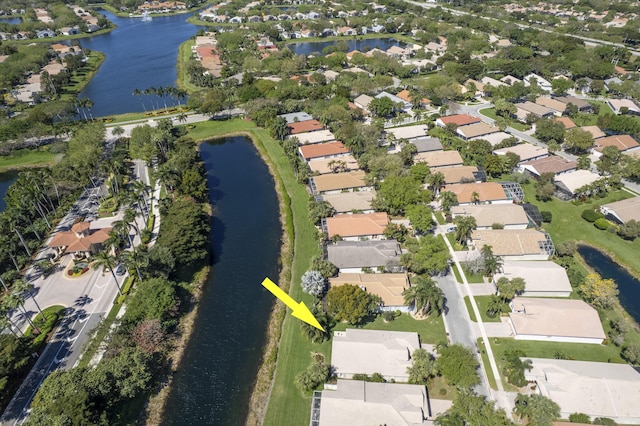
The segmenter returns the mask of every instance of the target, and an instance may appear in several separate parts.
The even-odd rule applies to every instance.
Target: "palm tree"
[[[184,124],[187,120],[187,116],[183,111],[182,113],[178,114],[177,119],[179,122]]]
[[[128,270],[135,269],[139,280],[143,279],[141,272],[141,270],[149,265],[149,254],[144,245],[135,247],[133,251],[126,251],[122,253],[122,259]]]
[[[473,230],[477,225],[475,217],[471,216],[457,216],[453,221],[456,226],[455,237],[460,244],[466,245],[467,241],[470,237]]]
[[[301,330],[306,337],[313,343],[321,343],[330,338],[330,330],[333,326],[334,322],[330,315],[314,306],[311,308],[311,312],[323,328],[324,328],[325,332],[304,322],[301,323]]]
[[[128,240],[130,248],[134,246],[133,241],[129,232],[130,228],[130,223],[123,219],[124,220],[120,220],[112,222],[112,232],[117,236],[125,240]]]
[[[479,194],[475,191],[473,191],[470,198],[471,203],[474,204],[474,205],[479,203],[480,198]]]
[[[434,193],[434,194],[438,194],[443,186],[445,185],[445,177],[441,172],[437,172],[432,174],[427,177],[428,182]]]
[[[15,268],[18,273],[20,272],[20,268],[16,258],[15,254],[17,247],[15,241],[7,235],[2,235],[0,232],[0,254],[5,253],[10,257]]]
[[[483,261],[483,265],[484,275],[488,277],[492,280],[495,274],[502,271],[503,261],[502,257],[493,255],[492,247],[488,245],[484,245],[481,249],[481,256]]]
[[[33,322],[24,306],[24,296],[16,292],[12,292],[4,296],[1,303],[4,309],[9,312],[19,308],[22,312],[22,315],[27,321],[35,332],[39,333],[39,330]]]
[[[20,295],[25,301],[27,296],[33,292],[34,288],[33,284],[26,279],[22,278],[22,279],[17,280],[12,284],[13,291]],[[36,300],[35,296],[32,295],[32,299],[35,305],[44,320],[44,314],[42,310]]]
[[[136,232],[139,238],[140,236],[141,238],[141,234],[138,226],[135,220],[137,216],[136,211],[132,208],[127,208],[124,213],[123,220],[132,226]]]
[[[447,213],[450,211],[451,207],[458,204],[458,200],[456,194],[450,191],[444,191],[439,194],[439,200],[441,204],[442,209]]]
[[[420,275],[415,278],[415,283],[413,284],[403,292],[404,301],[409,305],[414,305],[415,312],[419,312],[421,315],[426,316],[434,309],[440,314],[444,307],[445,299],[442,290],[436,286],[433,280],[427,275]]]
[[[119,295],[122,295],[121,289],[114,271],[117,262],[115,256],[113,256],[106,251],[100,251],[93,256],[94,260],[91,264],[91,269],[97,269],[101,268],[103,273],[108,270],[111,274],[118,290]]]
[[[22,337],[24,334],[20,328],[11,320],[10,315],[10,309],[0,303],[0,330],[4,330],[4,329],[8,328],[14,336],[19,337],[15,330],[19,332]]]

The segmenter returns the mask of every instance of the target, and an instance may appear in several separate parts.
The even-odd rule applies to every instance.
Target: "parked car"
[[[126,269],[123,263],[119,263],[116,267],[115,269],[115,273],[120,276],[123,275],[126,271]]]
[[[451,226],[446,229],[447,234],[448,233],[455,232],[457,230],[457,226]]]

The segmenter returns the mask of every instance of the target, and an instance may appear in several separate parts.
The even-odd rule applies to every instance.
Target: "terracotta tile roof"
[[[577,127],[575,123],[568,117],[559,117],[554,120],[557,122],[558,122],[562,123],[565,127],[565,129],[569,129]]]
[[[539,244],[546,241],[546,234],[534,229],[502,229],[500,230],[473,230],[471,237],[474,242],[475,248],[480,249],[486,245],[491,246],[493,251],[494,255],[499,256],[540,255],[545,253]]]
[[[307,145],[299,147],[299,151],[305,160],[309,160],[314,158],[327,157],[332,155],[337,156],[344,154],[350,153],[350,151],[342,142],[338,141],[323,143],[317,144]]]
[[[463,160],[461,156],[458,151],[450,151],[434,151],[424,152],[418,153],[414,155],[414,162],[422,162],[426,163],[429,167],[434,168],[448,166],[454,166],[463,164]]]
[[[445,126],[450,123],[456,124],[458,126],[463,126],[481,122],[480,118],[471,116],[467,114],[459,114],[438,118]]]
[[[437,169],[437,172],[442,173],[444,176],[446,184],[459,183],[464,178],[470,180],[476,180],[473,173],[478,171],[478,166],[459,166],[457,167],[444,167]]]
[[[337,278],[329,278],[329,287],[335,287],[347,284],[361,286],[365,287],[367,292],[377,295],[382,299],[384,306],[405,306],[406,304],[402,295],[402,292],[409,287],[408,277],[406,273],[398,274],[399,273],[369,274],[347,273],[340,273]]]
[[[556,174],[565,172],[576,169],[577,165],[576,161],[568,161],[565,159],[554,155],[522,163],[521,167],[533,172],[534,170],[537,175],[550,172]]]
[[[604,147],[611,146],[615,146],[618,150],[623,151],[640,146],[630,135],[615,135],[611,136],[602,138],[595,141],[595,146],[597,151],[602,151]]]
[[[478,201],[481,202],[507,200],[507,197],[501,184],[496,182],[484,182],[480,183],[455,184],[447,185],[443,188],[443,191],[449,191],[455,193],[459,203],[470,203],[472,200],[472,196],[474,192],[478,194]]]
[[[592,125],[594,126],[584,126],[580,129],[588,132],[591,133],[594,139],[597,139],[605,137],[606,135],[598,126]]]
[[[535,103],[559,112],[565,112],[567,104],[556,100],[549,97],[542,96],[537,98]]]
[[[330,238],[337,235],[343,237],[353,237],[375,235],[382,235],[389,221],[387,213],[382,213],[360,214],[340,214],[326,219],[327,224],[328,234]]]
[[[298,122],[291,123],[287,125],[292,135],[300,133],[314,131],[323,129],[324,127],[320,122],[314,119],[315,120],[310,120]]]
[[[109,238],[109,233],[112,228],[105,228],[101,229],[95,230],[90,234],[80,239],[74,231],[64,231],[56,233],[48,244],[48,247],[66,247],[66,252],[91,251],[94,245],[97,245],[102,243]]]
[[[347,171],[351,171],[358,170],[359,166],[357,160],[351,154],[347,154],[339,157],[340,158],[329,158],[313,159],[308,162],[309,166],[314,173],[316,172],[320,174],[335,174],[334,170],[330,166],[331,161],[337,161],[344,162],[344,165]]]

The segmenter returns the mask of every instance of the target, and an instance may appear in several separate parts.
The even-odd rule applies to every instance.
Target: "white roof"
[[[520,162],[525,162],[532,159],[543,157],[549,155],[549,152],[547,148],[540,147],[529,143],[523,143],[511,147],[503,148],[493,151],[496,155],[506,155],[507,152],[512,152],[520,157]]]
[[[323,390],[320,407],[319,426],[367,426],[384,424],[398,426],[402,425],[411,426],[426,424],[424,419],[429,413],[429,408],[427,392],[425,386],[404,384],[386,383],[379,383],[338,379],[336,391]],[[438,404],[442,413],[447,409],[442,404]]]
[[[469,139],[471,140],[475,140],[479,139],[486,140],[493,146],[494,146],[511,137],[513,135],[501,131],[500,131],[475,137]]]
[[[408,378],[407,367],[411,366],[410,356],[416,349],[421,348],[417,332],[406,332],[358,329],[347,329],[343,332],[334,332],[332,347],[331,363],[338,375],[343,374],[350,375],[360,373],[370,374],[379,373],[386,377],[401,377]]]
[[[571,292],[572,288],[565,269],[559,265],[551,261],[514,261],[506,260],[502,267],[503,271],[495,276],[496,280],[503,276],[509,279],[517,277],[523,278],[526,284],[525,289],[525,296],[527,292]]]
[[[319,131],[299,133],[295,135],[289,137],[289,138],[296,137],[301,145],[317,143],[331,141],[335,140],[335,137],[330,130],[324,129]]]
[[[426,136],[428,128],[428,125],[414,125],[412,126],[393,128],[386,129],[386,132],[392,134],[396,140],[403,139],[411,139]]]
[[[640,423],[640,373],[628,364],[621,364],[551,359],[527,358],[532,360],[533,369],[525,372],[525,377],[529,380],[535,380],[542,395],[550,398],[560,405],[563,418],[574,412],[584,413],[593,417],[609,417],[620,423]]]
[[[576,170],[571,172],[558,175],[554,178],[555,182],[563,184],[567,189],[573,193],[579,188],[585,185],[591,184],[602,177],[588,170]]]

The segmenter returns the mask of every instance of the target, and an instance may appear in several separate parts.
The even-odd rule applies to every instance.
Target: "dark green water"
[[[589,246],[579,246],[578,251],[588,265],[604,278],[612,279],[617,283],[619,291],[619,299],[622,306],[635,320],[640,325],[640,281],[615,262],[610,257],[596,249]]]
[[[10,171],[8,172],[0,173],[0,212],[3,211],[6,207],[5,197],[8,189],[17,179],[18,175],[18,171]]]
[[[180,368],[175,376],[167,407],[166,425],[239,425],[244,423],[250,394],[261,358],[266,332],[266,325],[274,299],[260,284],[267,275],[275,281],[279,271],[278,262],[281,239],[278,206],[273,179],[249,139],[242,137],[233,137],[201,145],[201,154],[206,165],[211,202],[214,206],[214,220],[212,228],[212,249],[214,253],[214,264],[201,302],[192,337]]]

